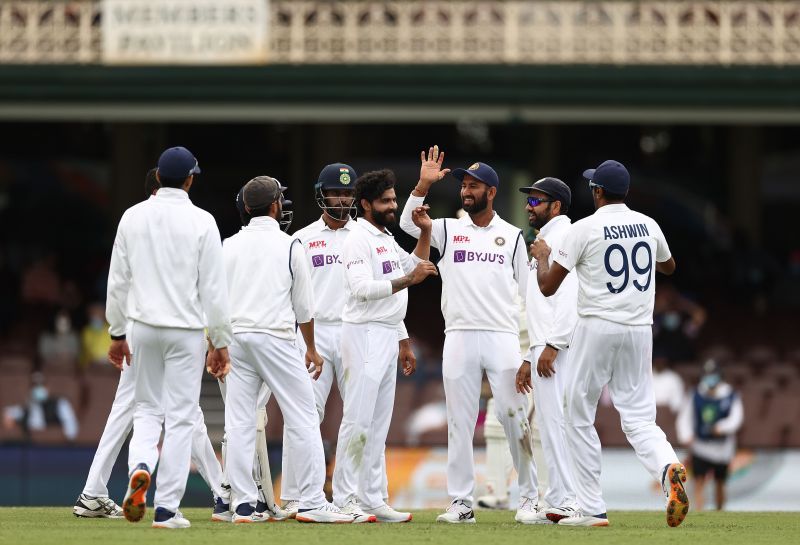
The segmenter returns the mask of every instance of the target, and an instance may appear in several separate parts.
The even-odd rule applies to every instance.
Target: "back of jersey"
[[[582,317],[592,316],[627,325],[652,325],[655,290],[655,263],[669,260],[671,254],[665,238],[658,224],[649,216],[630,210],[625,204],[611,204],[599,208],[593,215],[573,224],[554,260],[568,270],[576,269],[579,281],[578,314]]]

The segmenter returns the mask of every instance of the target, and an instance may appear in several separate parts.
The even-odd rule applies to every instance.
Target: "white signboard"
[[[267,61],[268,0],[103,0],[102,28],[103,34],[103,60],[105,64],[150,65],[156,64],[213,65],[259,64]]]

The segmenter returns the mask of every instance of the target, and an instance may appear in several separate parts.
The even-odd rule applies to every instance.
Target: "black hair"
[[[269,211],[271,207],[271,203],[270,205],[264,206],[257,208],[251,208],[249,214],[251,218],[256,217],[269,216]]]
[[[623,202],[627,194],[622,194],[610,192],[603,188],[603,194],[606,201],[616,203]]]
[[[159,174],[159,179],[161,187],[178,188],[182,188],[188,176],[180,179],[176,178],[170,178]]]
[[[147,173],[145,179],[144,185],[145,197],[147,198],[151,196],[155,191],[161,187],[161,184],[158,180],[156,176],[157,168],[151,168]]]
[[[569,205],[563,200],[558,200],[556,201],[560,203],[560,210],[559,214],[561,215],[565,215],[568,213],[569,209]]]
[[[370,202],[379,198],[387,190],[395,187],[396,183],[396,178],[394,172],[388,169],[373,171],[365,173],[356,180],[355,189],[355,202],[360,214],[364,215],[364,209],[361,203],[362,198]]]

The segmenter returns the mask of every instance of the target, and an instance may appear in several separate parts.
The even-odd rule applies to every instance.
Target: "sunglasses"
[[[542,203],[549,203],[556,202],[553,200],[543,199],[535,197],[527,197],[527,202],[529,206],[534,207],[535,207]]]

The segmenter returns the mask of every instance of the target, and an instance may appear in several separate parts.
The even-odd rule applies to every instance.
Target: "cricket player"
[[[365,173],[356,182],[355,201],[362,218],[344,242],[342,255],[345,269],[346,298],[342,315],[341,354],[345,378],[344,412],[338,438],[333,486],[335,504],[346,506],[356,503],[362,512],[375,515],[377,521],[393,523],[411,521],[411,513],[396,511],[386,504],[382,488],[381,461],[393,409],[396,381],[396,363],[398,359],[398,330],[406,313],[408,297],[407,287],[420,283],[428,276],[436,274],[435,266],[428,260],[430,247],[430,222],[425,207],[421,206],[412,211],[412,220],[422,232],[412,255],[400,248],[387,228],[395,222],[397,206],[394,174],[388,170]],[[414,362],[405,361],[403,373],[409,375],[414,372]]]
[[[442,368],[448,419],[448,447],[447,484],[452,503],[436,521],[450,523],[474,523],[473,498],[475,480],[472,442],[478,412],[482,375],[485,370],[493,394],[497,417],[503,425],[518,475],[521,497],[515,520],[529,524],[549,522],[544,513],[539,511],[535,465],[533,461],[527,397],[515,390],[515,376],[522,357],[519,344],[517,296],[525,298],[528,273],[528,259],[522,231],[501,219],[492,207],[500,182],[495,171],[486,163],[475,163],[466,169],[456,169],[452,175],[461,182],[462,207],[469,214],[461,219],[435,219],[432,225],[431,243],[442,255],[438,265],[442,280],[442,311],[445,321],[445,338]],[[435,146],[421,154],[420,178],[404,208],[399,226],[409,234],[418,238],[421,231],[410,221],[411,211],[421,206],[432,184],[442,179],[451,170],[442,168],[444,154]]]
[[[91,465],[85,486],[73,508],[74,516],[86,518],[123,518],[123,511],[114,501],[109,498],[107,485],[114,463],[125,440],[133,427],[133,415],[136,366],[123,365],[121,371],[119,382],[108,418]],[[202,411],[197,405],[195,427],[192,437],[192,461],[212,491],[217,505],[221,502],[227,503],[228,493],[224,487],[221,467],[209,439]],[[156,174],[157,168],[153,168],[147,173],[144,186],[146,198],[152,198],[160,187]],[[129,346],[134,353],[136,348],[129,343]],[[133,303],[129,300],[129,308],[134,307]]]
[[[570,273],[553,297],[545,298],[533,277],[528,283],[526,305],[530,347],[517,373],[517,390],[525,393],[532,391],[536,408],[534,416],[541,434],[541,440],[548,477],[548,487],[544,494],[545,514],[552,523],[574,514],[575,495],[566,441],[563,410],[564,387],[569,376],[567,360],[571,335],[577,320],[577,302],[578,284],[576,273]],[[549,242],[551,248],[560,248],[572,222],[567,214],[571,201],[571,191],[565,183],[556,178],[547,177],[519,190],[527,195],[527,209],[531,226],[538,230],[537,238]],[[535,276],[537,261],[531,259],[531,270]]]
[[[334,379],[344,400],[345,384],[341,355],[341,317],[345,302],[344,279],[344,268],[341,255],[343,243],[352,230],[358,227],[354,220],[356,213],[354,190],[357,174],[351,166],[341,163],[326,165],[321,171],[315,184],[316,201],[323,213],[319,219],[294,234],[306,250],[310,265],[316,300],[315,325],[315,338],[319,354],[326,363],[319,378],[313,382],[316,403],[320,424],[324,418],[326,404]],[[295,462],[284,456],[281,492],[285,510],[289,513],[296,513],[299,495],[296,483]],[[343,512],[354,515],[356,523],[377,521],[375,516],[361,512],[356,501],[352,501],[345,505],[339,505]],[[400,327],[399,337],[400,362],[415,359],[405,327]],[[297,336],[298,349],[305,353],[305,348],[302,338]],[[388,498],[387,485],[384,481],[382,495]],[[381,463],[380,475],[385,475],[385,462]]]
[[[184,147],[174,147],[163,152],[158,161],[157,177],[161,186],[155,196],[128,209],[121,218],[113,248],[109,273],[106,314],[112,340],[108,359],[119,368],[132,360],[126,334],[130,322],[131,343],[135,348],[132,365],[136,366],[134,424],[129,455],[130,481],[122,506],[126,520],[136,522],[144,516],[151,473],[159,460],[158,444],[163,420],[165,432],[159,468],[153,527],[186,529],[191,525],[178,509],[185,488],[190,465],[192,438],[196,423],[205,348],[204,327],[217,349],[206,362],[213,375],[224,378],[229,366],[227,347],[232,337],[219,232],[213,217],[190,202],[188,192],[200,170],[196,158]],[[134,306],[128,313],[128,296],[132,291]]]
[[[251,221],[239,233],[225,240],[223,250],[234,336],[231,348],[232,368],[227,380],[225,431],[227,443],[226,472],[232,488],[234,523],[265,522],[268,516],[255,510],[258,492],[251,473],[255,451],[257,397],[264,382],[276,397],[284,417],[289,457],[298,460],[298,478],[301,498],[296,519],[301,522],[351,523],[354,519],[326,501],[323,492],[325,473],[324,456],[313,392],[307,368],[318,378],[324,364],[315,347],[313,315],[313,292],[308,264],[302,246],[281,230],[278,223],[282,210],[281,193],[286,189],[275,178],[259,176],[246,183],[242,198]],[[306,342],[305,366],[294,343],[296,322]]]
[[[576,269],[578,281],[578,319],[570,345],[569,365],[571,379],[567,384],[565,400],[566,435],[572,460],[577,509],[575,515],[559,520],[560,525],[583,526],[608,526],[608,520],[600,486],[601,445],[593,423],[602,387],[607,385],[614,405],[620,414],[623,430],[641,462],[654,478],[661,482],[666,498],[667,524],[676,527],[685,519],[690,504],[684,488],[687,473],[656,421],[656,408],[652,380],[652,329],[656,271],[669,275],[674,272],[676,265],[660,227],[652,218],[629,209],[624,202],[630,186],[630,174],[620,162],[610,160],[582,174],[588,179],[596,212],[572,225],[550,263],[551,248],[543,238],[533,244],[532,255],[537,262],[537,279],[542,294],[549,297],[555,294],[571,270]]]

